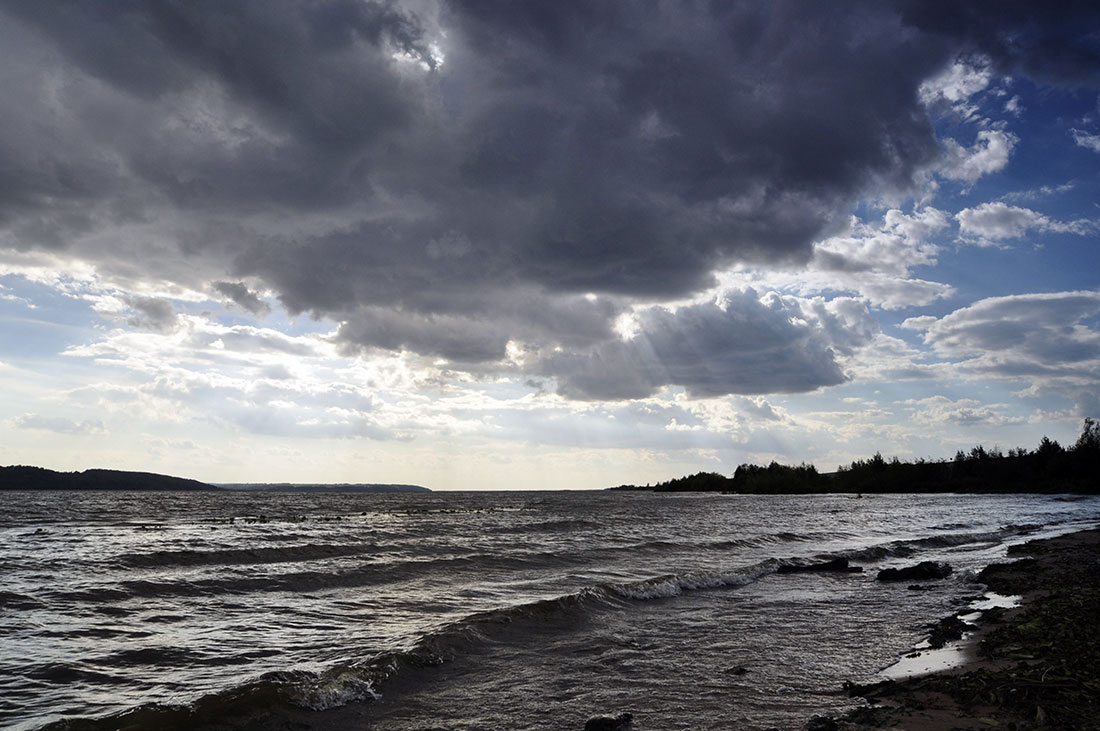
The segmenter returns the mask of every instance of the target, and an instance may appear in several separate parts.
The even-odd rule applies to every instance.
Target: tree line
[[[746,494],[963,492],[980,493],[1045,492],[1100,493],[1100,423],[1087,417],[1079,438],[1068,448],[1044,436],[1036,449],[1014,448],[1004,454],[998,448],[988,449],[978,444],[968,452],[958,451],[953,459],[904,461],[897,458],[885,459],[879,452],[867,460],[857,460],[833,473],[820,473],[813,464],[783,465],[773,461],[767,466],[742,463],[731,477],[712,472],[702,472],[644,487],[625,485],[612,489],[645,489],[663,492],[724,492]]]

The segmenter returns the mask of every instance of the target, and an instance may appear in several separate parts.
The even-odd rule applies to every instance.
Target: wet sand
[[[977,630],[961,644],[944,649],[954,668],[940,669],[936,664],[946,656],[930,652],[908,659],[911,668],[919,670],[923,661],[935,672],[871,686],[850,687],[851,694],[866,698],[869,704],[836,721],[832,728],[853,731],[884,728],[928,731],[982,729],[1100,729],[1100,530],[1091,530],[1028,543],[1009,551],[1009,562],[991,565],[980,574],[981,581],[999,595],[1021,595],[1020,606],[1009,609],[991,609],[966,619],[976,621]],[[830,727],[823,719],[821,729]]]

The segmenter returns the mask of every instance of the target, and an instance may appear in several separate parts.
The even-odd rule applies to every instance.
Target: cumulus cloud
[[[969,122],[984,122],[980,115],[980,100],[971,100],[975,96],[986,90],[994,79],[994,74],[989,57],[979,56],[959,59],[943,72],[923,82],[918,89],[919,98],[923,104],[933,110],[945,107],[960,119]],[[1002,93],[999,88],[991,93]]]
[[[992,76],[988,59],[978,57],[972,64],[963,60],[957,61],[941,73],[923,82],[917,91],[922,102],[929,106],[944,102],[954,104],[967,101],[973,95],[986,89],[990,84]]]
[[[434,312],[410,311],[379,306],[361,307],[341,324],[336,336],[345,352],[352,353],[370,349],[407,350],[426,355],[440,356],[456,363],[473,363],[502,360],[506,355],[508,343],[513,339],[580,347],[611,338],[614,319],[623,309],[612,299],[578,295],[549,296],[536,290],[509,290],[500,287],[494,294],[495,301],[491,308],[478,291],[454,295],[448,311]]]
[[[712,286],[711,271],[730,262],[808,258],[811,242],[837,222],[837,214],[869,184],[903,190],[937,151],[930,124],[917,110],[911,91],[944,61],[944,50],[932,43],[898,55],[896,14],[873,3],[859,9],[816,7],[810,24],[800,3],[655,9],[632,6],[397,4],[333,0],[306,7],[290,2],[123,9],[111,2],[56,7],[20,2],[5,8],[1,31],[11,62],[3,148],[5,240],[12,248],[43,248],[95,259],[102,273],[133,267],[134,247],[157,247],[144,263],[149,276],[179,280],[201,292],[203,279],[222,283],[220,293],[247,308],[258,303],[227,287],[247,278],[271,290],[292,313],[308,312],[346,322],[349,342],[421,347],[426,321],[493,322],[508,337],[527,334],[524,316],[499,320],[517,286],[544,292],[547,299],[596,292],[607,296],[678,297]],[[486,344],[468,356],[496,359],[500,347]],[[862,69],[836,85],[839,69]]]
[[[926,317],[908,319],[902,326],[923,332],[924,342],[931,345],[936,354],[947,361],[951,376],[996,378],[1026,384],[1021,396],[1053,395],[1072,401],[1082,415],[1091,415],[1100,398],[1100,333],[1095,325],[1100,311],[1100,293],[1085,291],[989,298],[940,318]]]
[[[938,170],[941,175],[950,179],[973,183],[983,176],[1004,169],[1018,140],[1016,136],[1009,132],[1001,130],[980,130],[973,145],[967,148],[952,139],[945,139],[944,144],[944,160]]]
[[[951,215],[928,205],[909,214],[897,209],[889,209],[880,221],[863,221],[854,217],[845,231],[815,243],[813,256],[803,271],[771,270],[734,273],[724,278],[731,281],[738,280],[796,291],[802,295],[840,292],[856,294],[877,308],[896,309],[927,304],[950,295],[954,291],[950,285],[918,278],[912,275],[912,269],[919,266],[930,267],[937,263],[940,247],[931,240],[950,225]]]
[[[1026,422],[1026,418],[1004,415],[1003,405],[983,403],[973,399],[960,399],[954,400],[944,396],[935,396],[923,399],[903,402],[912,409],[912,420],[917,423],[932,426],[948,425],[971,426],[1001,426]]]
[[[540,366],[545,373],[558,379],[560,393],[572,397],[594,399],[627,399],[648,397],[667,385],[683,386],[691,397],[808,391],[845,382],[846,377],[838,363],[838,355],[853,351],[868,341],[878,327],[862,303],[854,300],[804,300],[772,294],[760,297],[751,289],[727,292],[721,301],[691,305],[672,310],[657,305],[635,314],[639,330],[633,338],[601,344],[585,353],[556,353],[543,356]]]
[[[937,366],[926,362],[928,353],[909,344],[903,340],[880,332],[853,357],[845,359],[846,370],[850,372],[855,382],[926,380],[944,374],[937,371]]]
[[[1100,381],[1100,332],[1095,325],[1095,318],[1100,312],[1100,292],[1077,291],[1045,294],[1027,294],[985,299],[941,317],[925,316],[906,320],[902,326],[922,332],[924,341],[939,355],[959,363],[968,373],[1013,378],[1042,377],[1076,383],[1084,380],[1094,385]]]
[[[956,214],[960,228],[960,233],[963,237],[975,240],[979,243],[991,243],[1008,239],[1019,239],[1034,231],[1045,233],[1067,233],[1083,235],[1095,230],[1096,226],[1092,221],[1082,220],[1061,222],[1030,209],[1010,205],[1000,202],[988,202],[972,208],[966,208]]]

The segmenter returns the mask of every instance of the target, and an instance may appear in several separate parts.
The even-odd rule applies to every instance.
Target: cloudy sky
[[[577,2],[281,0],[167,2],[106,0],[66,3],[14,0],[0,7],[0,441],[0,464],[149,470],[213,481],[410,482],[437,488],[592,488],[657,481],[700,470],[730,473],[743,462],[813,462],[824,470],[873,454],[939,458],[971,446],[1034,447],[1042,435],[1072,443],[1085,415],[1100,416],[1100,7],[1093,2]]]

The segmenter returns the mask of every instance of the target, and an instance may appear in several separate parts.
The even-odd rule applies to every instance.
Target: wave
[[[379,545],[372,543],[357,544],[311,544],[287,546],[210,550],[193,550],[159,551],[123,554],[114,560],[127,567],[142,568],[211,566],[292,562],[352,556],[379,551]]]
[[[29,610],[40,609],[46,606],[42,601],[34,597],[14,592],[0,590],[0,609],[22,609]]]
[[[367,562],[354,568],[337,571],[317,569],[256,576],[237,576],[217,578],[173,579],[161,577],[126,579],[111,585],[90,586],[86,588],[50,591],[45,594],[51,598],[100,604],[137,598],[190,597],[240,595],[258,592],[309,592],[330,589],[374,586],[425,577],[438,572],[472,571],[482,572],[543,567],[572,563],[578,559],[546,551],[500,555],[485,552],[384,562]]]
[[[377,699],[398,677],[414,681],[427,668],[435,667],[491,643],[526,641],[532,633],[576,626],[577,622],[593,612],[629,610],[634,603],[667,600],[692,591],[745,586],[775,573],[781,565],[820,560],[823,555],[785,560],[770,558],[724,570],[702,570],[655,576],[641,580],[593,584],[560,596],[471,614],[421,637],[408,646],[336,665],[319,673],[301,670],[269,672],[234,688],[203,696],[186,705],[148,704],[105,718],[65,720],[43,727],[50,730],[155,729],[168,731],[214,725],[229,727],[261,719],[295,708],[321,710]],[[865,562],[914,554],[923,550],[992,542],[1030,533],[1038,526],[1013,524],[994,531],[953,533],[907,539],[827,554]],[[711,547],[741,548],[746,546],[808,540],[803,534],[778,534],[741,541],[713,541]],[[477,564],[483,555],[449,557],[450,567],[467,563]],[[509,557],[503,560],[550,560],[551,553]],[[669,542],[654,541],[644,544],[659,550]],[[136,663],[151,660],[144,655],[127,658]],[[340,582],[342,577],[329,575],[325,583]],[[303,575],[295,575],[293,582],[300,587]],[[321,573],[308,575],[321,582]]]
[[[137,731],[144,728],[171,731],[213,724],[233,724],[235,719],[267,713],[287,706],[321,711],[355,702],[377,699],[387,681],[440,665],[483,644],[522,638],[560,622],[573,627],[577,618],[591,612],[628,607],[631,602],[661,600],[693,590],[743,586],[775,571],[780,562],[770,559],[729,571],[706,571],[656,577],[632,582],[596,584],[553,598],[475,613],[420,638],[408,649],[385,652],[363,661],[339,664],[319,673],[304,671],[280,671],[267,673],[240,686],[201,697],[188,705],[171,705],[152,703],[99,719],[68,719],[45,726],[43,730],[96,731],[123,727]],[[149,661],[150,655],[127,659],[136,662]]]
[[[776,571],[782,562],[774,559],[769,559],[746,567],[728,571],[701,571],[678,575],[667,575],[630,583],[600,585],[597,589],[625,599],[646,600],[678,596],[687,591],[725,587],[737,587],[746,585]]]
[[[659,561],[661,555],[691,552],[744,552],[749,549],[774,546],[821,540],[835,541],[857,537],[844,531],[813,531],[809,532],[779,532],[737,539],[675,541],[661,540],[577,550],[512,552],[504,554],[481,552],[457,555],[438,555],[396,560],[391,556],[372,556],[354,566],[336,571],[319,566],[315,569],[232,576],[198,577],[174,574],[140,574],[115,583],[62,588],[57,587],[35,596],[0,591],[0,609],[35,610],[55,600],[85,602],[102,608],[132,599],[229,596],[266,592],[297,593],[384,585],[419,579],[442,572],[482,573],[554,569],[632,554],[647,554]],[[116,559],[138,570],[192,566],[237,564],[241,562],[276,564],[370,553],[379,549],[375,543],[305,544],[247,549],[159,551],[146,554],[125,554]],[[1010,537],[1027,535],[1044,527],[1038,524],[1011,524],[991,531],[947,533],[893,541],[829,554],[828,558],[844,557],[852,561],[867,562],[910,556],[922,550],[979,544],[995,545]],[[685,577],[660,577],[619,593],[631,599],[635,595],[674,596],[688,586],[720,586],[728,580],[717,574],[705,573]],[[589,524],[587,520],[543,522],[550,525]],[[825,555],[806,557],[806,561],[822,560]]]
[[[624,554],[676,552],[692,551],[725,552],[738,549],[757,548],[787,542],[805,542],[819,537],[834,538],[851,537],[851,534],[837,533],[806,534],[778,533],[741,539],[695,540],[680,541],[666,540],[653,540],[616,546],[604,546],[579,552],[577,557],[606,557]]]
[[[400,560],[367,560],[354,567],[337,571],[321,568],[259,575],[189,578],[172,575],[137,576],[112,584],[48,592],[48,598],[92,603],[98,605],[132,599],[242,595],[261,592],[304,592],[383,585],[424,577],[441,572],[509,572],[519,570],[559,568],[629,554],[661,554],[691,551],[734,551],[825,539],[832,540],[852,538],[851,533],[837,532],[790,533],[780,532],[741,539],[686,541],[654,540],[645,542],[570,551],[539,550],[501,554],[488,552],[422,557]],[[270,564],[364,554],[377,549],[375,544],[304,545],[208,551],[161,551],[145,555],[127,554],[126,562],[159,568],[192,565],[236,564],[239,560]],[[952,533],[889,542],[830,555],[857,561],[869,561],[908,556],[924,549],[999,542],[1008,536],[1029,534],[1040,525],[1008,525],[997,531]],[[0,604],[16,608],[34,608],[35,598],[0,593]],[[703,586],[714,579],[708,574],[693,578]]]
[[[997,545],[1012,537],[1029,535],[1043,526],[1034,524],[1006,525],[997,530],[989,531],[950,533],[919,538],[903,539],[839,553],[842,557],[858,561],[874,561],[886,558],[910,556],[926,549],[947,548],[978,544]]]
[[[507,534],[521,534],[551,532],[571,532],[581,530],[599,529],[604,526],[600,522],[583,519],[558,519],[521,524],[497,529],[496,533]]]

